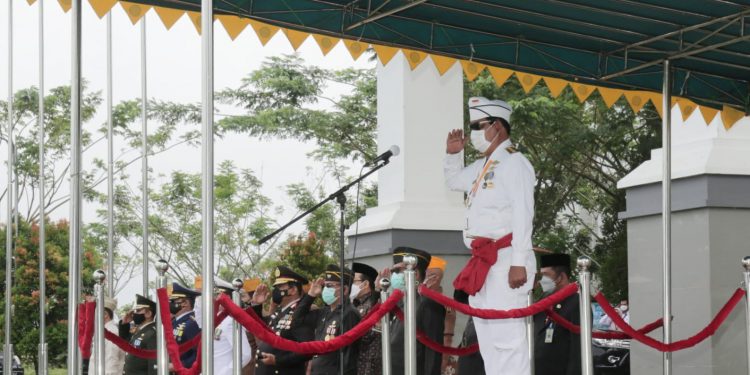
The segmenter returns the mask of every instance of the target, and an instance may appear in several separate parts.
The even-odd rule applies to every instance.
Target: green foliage
[[[16,354],[25,362],[32,362],[36,365],[39,339],[39,262],[38,258],[39,236],[39,227],[22,220],[16,240],[14,255],[15,265],[12,295],[14,313],[12,318],[13,330],[11,335]],[[68,321],[68,239],[69,227],[67,221],[47,222],[45,227],[46,239],[46,303],[47,338],[50,366],[65,365]],[[83,285],[93,285],[92,274],[95,269],[101,267],[101,260],[91,244],[85,241],[82,257],[82,268],[81,272]],[[5,241],[5,231],[0,231],[0,240]],[[0,305],[0,311],[4,311],[4,300]],[[4,279],[4,268],[0,273]]]
[[[314,154],[320,158],[361,160],[373,158],[376,154],[376,144],[374,136],[376,128],[376,86],[373,71],[349,69],[339,71],[332,71],[304,65],[299,57],[288,55],[280,57],[272,57],[263,63],[262,67],[245,78],[239,88],[225,90],[217,94],[217,98],[225,103],[240,106],[248,112],[243,116],[235,116],[219,120],[218,125],[221,131],[232,131],[245,133],[255,136],[295,139],[305,141],[315,141],[319,148]],[[323,93],[328,84],[333,82],[351,87],[351,92],[337,99],[325,97]],[[329,109],[319,109],[320,105],[332,107]],[[315,110],[309,106],[320,104]]]

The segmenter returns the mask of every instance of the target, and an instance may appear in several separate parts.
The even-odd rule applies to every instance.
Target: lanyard
[[[480,184],[484,177],[487,173],[491,165],[493,165],[493,160],[487,158],[483,169],[480,174],[475,181],[470,193],[467,199],[467,207],[471,206],[471,203],[476,194]]]

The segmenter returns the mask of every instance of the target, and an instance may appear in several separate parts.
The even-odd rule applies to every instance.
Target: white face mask
[[[624,313],[628,311],[628,305],[621,305],[620,307],[620,311]]]
[[[480,152],[483,153],[487,151],[491,144],[491,142],[486,140],[485,135],[485,129],[481,130],[472,130],[470,135],[470,139],[473,146],[476,149]]]
[[[350,293],[349,297],[351,301],[354,301],[358,296],[361,291],[359,284],[352,284]]]
[[[555,281],[546,275],[541,278],[540,283],[541,286],[544,293],[546,293],[550,292],[554,290],[556,286]]]

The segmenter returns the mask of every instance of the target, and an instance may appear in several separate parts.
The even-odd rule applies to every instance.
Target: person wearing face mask
[[[629,305],[627,299],[620,302],[615,308],[618,313],[625,322],[629,324]],[[614,331],[620,331],[619,327],[616,326],[612,320],[608,315],[604,314],[599,320],[598,325],[604,329]]]
[[[427,251],[406,247],[398,247],[393,250],[393,259],[394,265],[381,271],[379,278],[390,278],[391,290],[396,289],[406,292],[403,257],[407,255],[413,255],[417,258],[416,275],[416,283],[424,283],[428,265],[430,264],[432,256]],[[442,306],[426,298],[417,295],[417,329],[425,333],[435,341],[442,342],[444,330],[445,310]],[[404,364],[404,322],[392,316],[390,333],[391,341],[392,375],[401,375],[405,373]],[[428,348],[418,341],[417,346],[417,375],[441,375],[442,354]],[[402,299],[399,303],[400,309],[404,308]],[[379,285],[378,279],[375,285]]]
[[[302,298],[299,309],[301,314],[308,314],[317,324],[315,330],[315,341],[329,341],[346,332],[359,323],[360,317],[349,302],[350,290],[353,275],[351,270],[345,268],[342,273],[339,266],[331,264],[326,267],[324,277],[316,280],[312,285],[307,295]],[[339,374],[343,364],[343,374],[357,375],[358,342],[353,344],[342,348],[344,363],[340,364],[340,352],[336,351],[321,355],[314,355],[310,365],[310,375],[326,375]],[[310,309],[315,299],[320,296],[325,304],[323,308],[315,310]],[[343,321],[341,310],[343,302]]]
[[[136,294],[136,303],[133,310],[127,313],[125,317],[119,322],[119,336],[124,339],[129,341],[131,345],[138,349],[151,350],[156,350],[156,326],[154,322],[156,309],[156,303],[143,296]],[[133,375],[156,374],[156,359],[142,359],[130,354],[126,354],[124,364],[123,375]],[[135,325],[131,331],[131,321]]]
[[[170,313],[172,317],[173,334],[178,345],[189,341],[200,334],[201,330],[196,321],[194,312],[195,300],[201,293],[194,291],[175,282],[172,286],[170,297]],[[187,368],[191,367],[196,358],[198,349],[194,348],[187,351],[180,356],[180,360],[183,366]],[[170,362],[170,370],[172,366]]]
[[[354,262],[351,266],[354,274],[350,296],[354,308],[359,313],[360,317],[365,317],[378,302],[380,296],[375,290],[374,283],[378,276],[377,270],[367,264]],[[357,359],[357,375],[377,375],[382,373],[382,356],[381,333],[379,323],[359,339],[359,353]]]
[[[507,102],[472,96],[468,101],[471,135],[466,137],[460,128],[449,132],[446,142],[446,156],[444,160],[444,171],[447,188],[466,193],[463,237],[465,246],[471,249],[472,257],[453,282],[454,288],[469,294],[469,304],[475,308],[507,310],[524,307],[536,270],[536,260],[532,250],[531,238],[534,209],[535,172],[527,158],[515,149],[510,139],[511,129],[510,120],[512,109]],[[525,333],[524,319],[489,320],[474,318],[474,323],[487,374],[530,375],[530,368]],[[464,168],[463,150],[468,140],[483,157]]]
[[[104,349],[105,357],[105,362],[104,371],[105,375],[121,375],[123,370],[125,355],[124,351],[108,340],[106,340]],[[118,334],[119,330],[118,323],[114,318],[114,312],[117,308],[117,300],[109,297],[105,297],[104,306],[104,321],[106,330],[114,334]],[[95,361],[91,361],[88,374],[97,374],[97,370]],[[96,357],[96,345],[92,345],[92,358]]]
[[[303,314],[299,307],[304,285],[308,283],[307,279],[285,266],[278,266],[275,271],[275,278],[272,291],[264,284],[260,284],[255,291],[251,300],[251,304],[257,315],[262,316],[263,304],[271,297],[276,308],[264,319],[270,329],[283,338],[299,342],[312,341],[314,337],[315,321],[311,319],[310,314]],[[308,361],[310,356],[275,349],[263,341],[258,340],[258,356],[256,360],[255,375],[305,375]]]
[[[535,347],[534,351],[535,371],[536,375],[581,375],[580,336],[572,333],[564,328],[557,325],[542,312],[534,316]],[[542,276],[539,282],[543,291],[543,298],[548,296],[570,284],[570,256],[566,254],[549,254],[540,256],[540,272]],[[580,325],[578,294],[574,294],[552,307],[555,312],[575,325]]]

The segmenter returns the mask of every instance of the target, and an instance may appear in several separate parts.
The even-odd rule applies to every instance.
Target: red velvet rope
[[[575,334],[580,335],[580,326],[574,324],[555,312],[551,309],[549,309],[545,312],[550,319],[563,328]],[[631,339],[631,336],[623,332],[592,332],[592,337],[600,339]],[[638,332],[645,334],[647,334],[663,326],[663,319],[659,319],[639,329]]]
[[[443,345],[433,340],[422,331],[417,329],[417,339],[428,348],[436,352],[443,354],[461,356],[471,355],[479,351],[479,345],[475,343],[467,347],[462,347],[456,348]],[[399,307],[394,307],[394,314],[399,318],[397,319],[404,321],[403,312]]]
[[[133,346],[127,341],[120,337],[116,334],[109,331],[105,330],[105,338],[122,350],[127,353],[142,359],[156,359],[156,350],[141,349]],[[193,338],[186,342],[179,345],[178,350],[181,355],[188,351],[199,345],[201,341],[201,335],[199,334]],[[227,315],[226,313],[221,313],[216,316],[215,321],[215,325],[220,324]],[[169,321],[171,327],[171,318]],[[171,328],[168,332],[172,332]],[[197,359],[196,362],[200,362]]]
[[[79,332],[78,343],[83,359],[90,359],[92,352],[91,347],[94,331],[95,310],[96,306],[96,302],[87,302],[78,305],[78,310]]]
[[[523,308],[507,310],[485,309],[474,308],[466,304],[461,303],[438,292],[431,290],[420,284],[419,291],[420,294],[435,301],[444,306],[455,309],[463,314],[485,319],[498,319],[521,318],[537,314],[544,311],[562,301],[566,298],[576,293],[578,289],[577,283],[572,283],[562,289],[543,299],[527,307]]]
[[[731,312],[744,297],[744,290],[738,288],[726,304],[720,310],[710,323],[702,330],[690,338],[666,344],[635,330],[627,323],[622,318],[614,309],[604,295],[600,292],[595,297],[596,301],[600,304],[604,312],[610,317],[617,327],[634,339],[661,352],[673,352],[693,347],[714,334],[719,327],[726,319]]]
[[[174,372],[181,375],[191,375],[200,373],[201,365],[200,355],[198,354],[195,361],[190,368],[185,368],[182,364],[180,358],[179,346],[177,344],[173,334],[173,328],[169,309],[164,307],[169,306],[169,299],[165,288],[161,288],[157,290],[158,302],[162,308],[158,309],[161,317],[164,336],[171,363],[173,366]]]
[[[324,354],[338,350],[343,347],[350,345],[366,333],[386,314],[393,309],[403,296],[403,292],[396,290],[386,301],[382,303],[376,311],[370,314],[352,329],[333,339],[328,341],[297,342],[280,337],[271,331],[255,314],[251,309],[244,311],[233,303],[227,296],[223,295],[218,298],[219,303],[230,315],[250,332],[254,334],[256,338],[265,342],[271,346],[278,349],[303,354]]]

